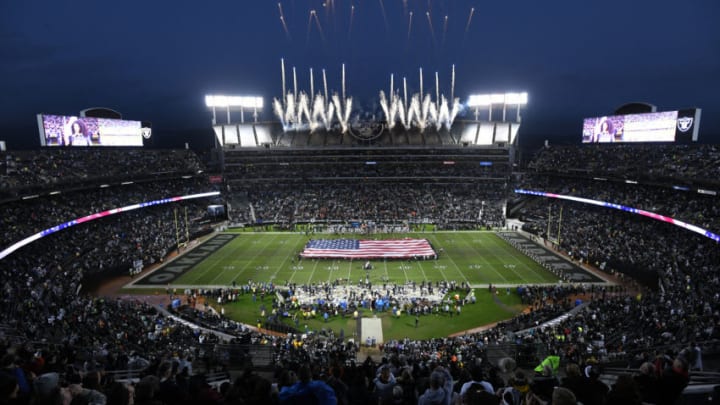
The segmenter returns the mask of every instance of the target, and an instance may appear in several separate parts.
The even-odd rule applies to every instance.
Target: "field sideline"
[[[169,285],[182,288],[229,286],[235,283],[239,285],[249,282],[272,282],[280,286],[286,283],[309,284],[340,280],[355,283],[368,277],[372,283],[396,283],[403,284],[410,281],[448,281],[465,282],[475,287],[489,284],[504,285],[545,284],[558,282],[558,278],[499,237],[493,231],[481,231],[445,232],[440,231],[423,233],[356,235],[314,234],[309,236],[297,233],[268,232],[250,233],[246,232],[217,234],[224,238],[224,244],[190,266],[170,282],[162,282],[163,286]],[[396,239],[407,238],[427,238],[439,255],[438,260],[372,260],[372,270],[363,270],[364,260],[298,259],[298,255],[310,238],[317,239],[347,238],[370,239]],[[190,257],[194,251],[202,248],[218,236],[217,235],[187,253]],[[174,260],[165,267],[173,267]],[[141,281],[135,287],[146,284]],[[184,255],[175,260],[182,260]]]

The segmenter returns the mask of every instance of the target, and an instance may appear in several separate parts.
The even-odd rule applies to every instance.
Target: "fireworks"
[[[410,38],[412,29],[412,23],[413,13],[411,10],[409,13],[409,18],[407,35],[407,39],[409,42]]]
[[[470,9],[470,10],[465,29],[465,35],[467,36],[468,32],[469,33],[473,15],[474,15],[475,8],[474,7]]]
[[[476,7],[458,7],[454,0],[430,0],[426,2],[410,2],[406,0],[384,0],[370,1],[348,0],[309,0],[301,3],[287,0],[276,3],[283,35],[291,42],[298,36],[296,30],[303,25],[305,29],[305,47],[311,47],[319,42],[325,45],[331,45],[330,49],[352,49],[352,40],[359,38],[377,38],[380,32],[384,36],[383,41],[403,45],[409,53],[414,50],[409,47],[411,41],[416,45],[423,46],[423,40],[433,44],[433,48],[438,50],[464,43],[468,36],[474,35],[472,28]],[[419,14],[424,12],[427,25],[414,21]],[[464,26],[452,22],[465,21]],[[424,51],[423,47],[414,51]],[[381,24],[384,30],[378,30]]]
[[[384,62],[381,55],[397,55],[402,61],[433,66],[450,58],[453,51],[468,52],[471,44],[483,44],[472,40],[480,35],[480,30],[474,30],[475,0],[432,0],[420,1],[398,0],[309,0],[301,1],[279,0],[277,7],[283,33],[292,45],[287,51],[320,59],[324,56],[332,57],[338,63],[360,59],[368,67],[360,66],[361,73],[373,71],[372,67]],[[345,64],[334,81],[341,81],[332,90],[328,86],[328,76],[323,68],[321,78],[313,75],[320,72],[309,69],[309,78],[301,74],[304,85],[298,83],[295,68],[287,76],[294,81],[287,88],[284,61],[282,71],[283,95],[273,102],[273,110],[287,130],[307,129],[311,131],[336,128],[344,132],[350,127],[353,102],[351,89],[346,88]],[[455,66],[452,64],[452,77],[444,83],[449,87],[444,94],[440,84],[442,74],[434,72],[435,83],[426,89],[424,81],[432,77],[423,77],[423,69],[419,67],[419,75],[413,73],[410,80],[402,75],[391,75],[390,88],[380,92],[379,105],[389,128],[400,126],[407,129],[450,128],[460,109],[459,99],[455,99]],[[304,48],[298,39],[302,37],[302,29],[306,30]],[[369,55],[363,53],[374,48],[384,48]],[[408,89],[408,81],[415,87]],[[427,22],[422,22],[423,13]],[[378,106],[377,98],[373,105]]]
[[[426,14],[429,28],[432,40],[434,46],[437,46],[437,42],[435,37],[434,28],[433,28],[431,16],[429,11],[427,11]]]
[[[309,13],[307,28],[306,42],[309,46],[310,40],[310,36],[313,24],[315,25],[323,43],[327,42],[326,41],[324,33],[315,9],[311,9]]]
[[[292,40],[285,19],[281,3],[278,3],[278,7],[280,16],[279,17],[285,34],[288,40]]]
[[[383,0],[379,0],[380,7],[382,12],[382,15],[386,31],[389,30],[389,26],[387,18],[387,16]]]
[[[445,44],[448,27],[448,22],[449,16],[447,15],[445,15],[443,25],[442,42],[443,46]]]
[[[293,90],[285,94],[282,98],[273,100],[273,110],[285,130],[308,130],[312,132],[320,129],[331,130],[336,124],[340,132],[344,133],[349,130],[351,119],[353,100],[345,95],[345,67],[343,64],[341,77],[342,83],[342,94],[335,93],[329,97],[326,74],[323,69],[324,95],[320,93],[314,94],[314,81],[312,68],[310,71],[310,94],[298,89],[296,70],[293,67]],[[460,109],[459,99],[448,99],[440,91],[439,73],[435,72],[435,101],[430,94],[424,94],[422,67],[419,71],[420,85],[420,93],[413,94],[408,100],[407,79],[403,77],[403,98],[394,87],[394,75],[391,75],[389,98],[382,89],[379,94],[379,103],[384,114],[388,129],[392,129],[398,124],[407,129],[416,128],[423,131],[432,126],[437,130],[444,128],[449,130]],[[284,60],[281,61],[283,89],[285,88],[285,75]],[[455,70],[453,65],[451,83],[454,88]],[[451,94],[455,93],[453,88]]]
[[[354,14],[355,8],[353,4],[351,7],[351,9],[350,18],[348,26],[348,38],[352,37],[351,36],[354,18]]]

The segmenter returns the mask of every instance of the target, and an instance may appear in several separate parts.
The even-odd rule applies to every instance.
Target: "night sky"
[[[314,68],[316,90],[320,89],[322,68],[326,70],[330,90],[341,91],[341,64],[346,64],[346,94],[354,97],[357,113],[377,110],[379,89],[388,90],[391,72],[397,89],[406,76],[410,93],[418,92],[420,67],[424,70],[424,91],[434,93],[436,70],[439,74],[441,92],[449,96],[452,65],[456,70],[455,95],[465,102],[472,93],[528,91],[529,103],[522,114],[521,142],[580,141],[583,117],[607,115],[626,102],[643,101],[657,105],[659,111],[691,107],[703,108],[700,142],[720,142],[720,3],[716,0],[669,1],[665,0],[548,1],[392,0],[332,0],[136,1],[108,2],[92,0],[27,2],[6,0],[0,3],[0,137],[11,148],[39,147],[36,113],[75,115],[83,108],[101,106],[118,110],[128,119],[152,121],[158,145],[211,144],[211,113],[204,105],[204,94],[215,93],[264,96],[266,105],[260,119],[274,120],[269,102],[282,94],[280,60],[285,60],[289,88],[292,84],[292,66],[296,67],[300,90],[309,90],[309,69]]]

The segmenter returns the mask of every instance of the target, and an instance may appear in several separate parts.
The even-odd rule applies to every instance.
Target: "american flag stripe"
[[[404,259],[416,257],[434,257],[436,253],[430,244],[426,239],[369,240],[341,239],[327,239],[325,240],[311,240],[305,247],[300,257],[306,258],[372,259],[382,258],[395,259]]]

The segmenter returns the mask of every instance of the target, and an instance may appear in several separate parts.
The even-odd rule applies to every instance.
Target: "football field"
[[[239,285],[249,282],[272,282],[278,286],[287,283],[308,284],[340,280],[354,283],[369,278],[372,283],[385,282],[403,284],[410,281],[453,281],[477,286],[490,284],[501,285],[557,283],[558,278],[509,244],[491,231],[440,232],[401,234],[343,235],[320,234],[308,235],[296,233],[270,232],[251,233],[247,232],[218,234],[166,265],[165,273],[173,273],[172,277],[163,278],[161,274],[140,280],[138,285],[207,286],[229,286],[235,283]],[[379,239],[427,239],[438,254],[438,259],[382,259],[370,260],[371,269],[365,269],[368,260],[330,259],[300,259],[299,255],[311,239],[330,239],[334,238]]]

